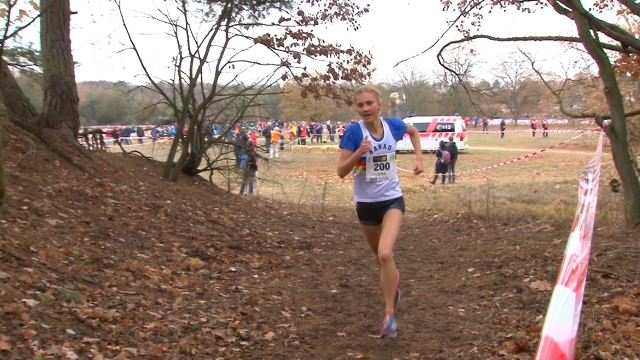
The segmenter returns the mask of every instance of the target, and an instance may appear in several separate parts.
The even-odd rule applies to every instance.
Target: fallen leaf
[[[0,341],[0,351],[10,351],[12,348],[10,344],[6,342],[2,341]]]
[[[291,317],[291,314],[286,311],[281,311],[281,314],[284,316],[288,318]]]
[[[189,261],[189,267],[191,271],[196,271],[202,269],[204,266],[205,268],[205,263],[201,260],[197,258],[191,258]]]
[[[135,357],[138,355],[138,350],[135,348],[123,348],[122,351],[125,352],[126,352]]]
[[[640,303],[638,303],[629,298],[620,297],[613,300],[613,304],[618,307],[618,311],[624,314],[633,315],[637,315],[639,312],[638,308],[640,307]]]
[[[346,337],[346,333],[342,332],[338,332],[337,335],[340,337]]]
[[[533,282],[529,285],[532,289],[540,291],[548,291],[552,290],[552,286],[551,285],[548,281],[544,280],[542,281],[535,281]]]
[[[538,333],[541,331],[542,327],[538,325],[534,325],[536,326],[531,326],[525,329],[525,333],[529,334],[534,333]]]
[[[90,349],[92,356],[92,360],[104,360],[104,358],[102,354],[98,352],[94,349]]]
[[[21,336],[26,340],[33,338],[37,333],[36,331],[29,329],[25,329],[21,330]]]
[[[615,328],[610,320],[606,319],[603,322],[603,324],[604,328],[608,330],[613,331],[615,330]]]
[[[26,305],[30,307],[34,307],[39,304],[39,302],[33,299],[23,299],[22,302],[24,302]]]
[[[47,349],[46,353],[49,355],[56,355],[60,354],[61,348],[59,345],[52,345]]]
[[[275,337],[275,333],[271,331],[264,335],[264,337],[265,339],[270,341],[271,340]]]

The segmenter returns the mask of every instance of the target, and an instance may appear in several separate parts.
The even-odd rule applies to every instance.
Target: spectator
[[[235,163],[237,168],[241,168],[241,157],[246,147],[249,140],[245,130],[243,130],[238,133],[237,132],[236,138],[234,142],[234,154],[236,158],[236,163]]]
[[[86,145],[88,149],[91,149],[91,144],[89,141],[89,132],[87,126],[83,127],[82,135],[83,145]]]
[[[138,145],[143,145],[144,131],[144,130],[141,125],[136,128],[136,134],[138,138]]]
[[[328,120],[326,125],[328,137],[329,137],[329,141],[333,143],[334,141],[335,143],[335,130],[334,126],[331,125],[331,121],[329,120]]]
[[[242,182],[240,188],[239,194],[244,196],[245,188],[248,187],[248,194],[251,195],[253,194],[253,187],[256,175],[258,169],[257,156],[255,147],[255,143],[251,140],[249,140],[245,153],[247,157],[246,163],[244,164]]]
[[[296,126],[296,133],[297,143],[298,145],[302,145],[302,139],[301,141],[302,135],[302,130],[303,128],[302,123],[298,123]]]
[[[535,117],[531,119],[531,120],[532,138],[536,138],[535,137],[537,126],[537,121]]]
[[[255,128],[250,131],[249,137],[253,144],[257,144],[257,136]]]
[[[455,183],[456,172],[455,171],[455,167],[459,152],[455,141],[453,136],[449,136],[449,142],[447,146],[447,150],[450,155],[450,161],[448,165],[448,177],[449,183]]]
[[[543,136],[544,138],[548,138],[548,134],[549,124],[547,119],[544,119],[542,123],[543,129]]]
[[[155,127],[151,130],[152,142],[154,143],[156,142],[158,138],[159,132],[157,127]]]
[[[299,140],[301,145],[306,145],[306,140],[308,135],[307,131],[307,127],[304,121],[300,129],[300,133]]]
[[[115,145],[120,145],[120,129],[118,128],[114,128],[111,132],[111,136]]]
[[[506,121],[503,117],[500,122],[500,126],[501,138],[504,138],[505,133],[506,129]]]
[[[339,129],[337,131],[339,141],[341,141],[343,137],[346,130],[344,125],[340,125]]]
[[[323,127],[319,122],[315,127],[315,132],[316,142],[319,144],[323,142],[322,138],[323,134]]]
[[[446,159],[442,158],[446,151],[448,153],[445,141],[441,140],[439,144],[439,148],[436,151],[436,156],[437,158],[435,168],[435,174],[433,180],[429,182],[435,186],[439,174],[443,175],[442,176],[442,184],[445,184],[446,180],[446,175],[448,171],[448,165]]]
[[[271,128],[269,124],[268,124],[266,125],[265,125],[262,131],[262,135],[265,139],[265,152],[270,155],[271,141],[271,137],[272,133]]]
[[[270,158],[274,158],[272,157],[278,158],[279,156],[279,144],[280,138],[284,135],[278,126],[276,126],[271,133],[271,151],[269,155]]]

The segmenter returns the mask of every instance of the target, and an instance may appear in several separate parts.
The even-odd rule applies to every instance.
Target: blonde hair
[[[354,101],[357,96],[361,94],[366,93],[374,94],[379,102],[381,102],[381,97],[379,91],[374,87],[370,85],[362,85],[356,89],[353,96],[354,96]]]

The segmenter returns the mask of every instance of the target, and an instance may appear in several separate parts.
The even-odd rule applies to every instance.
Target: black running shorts
[[[401,195],[400,197],[388,200],[376,202],[356,202],[356,210],[358,218],[361,224],[367,226],[375,226],[382,223],[384,215],[391,209],[399,209],[404,215],[405,209],[405,204],[404,199]]]

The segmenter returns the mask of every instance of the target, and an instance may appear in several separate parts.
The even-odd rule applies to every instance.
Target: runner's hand
[[[371,143],[368,136],[366,136],[362,142],[359,149],[360,154],[362,155],[370,151],[371,149]]]
[[[415,162],[414,169],[413,171],[414,175],[418,175],[424,172],[424,170],[423,166],[422,161],[416,160]]]

